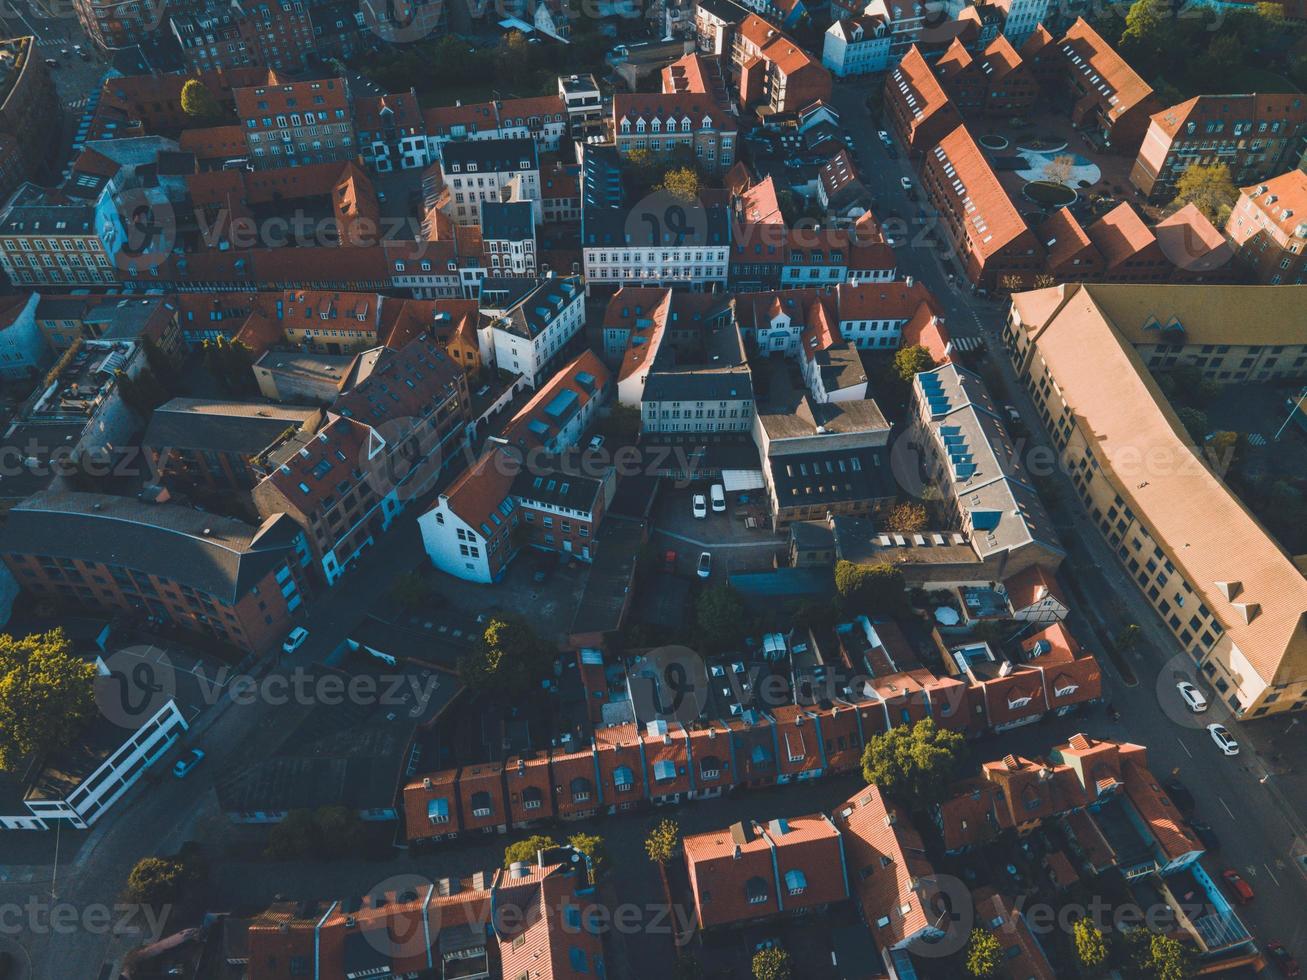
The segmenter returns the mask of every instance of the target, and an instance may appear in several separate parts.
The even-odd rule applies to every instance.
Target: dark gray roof
[[[646,402],[701,400],[754,400],[751,376],[747,368],[742,367],[727,369],[707,369],[677,370],[654,373],[647,379],[642,398]]]
[[[870,500],[895,497],[896,489],[885,447],[859,449],[788,455],[772,458],[770,462],[776,497],[780,507],[809,506],[848,501]]]
[[[157,449],[191,449],[254,455],[265,449],[289,428],[297,430],[321,414],[318,409],[257,403],[194,398],[174,398],[155,409],[142,444]]]
[[[445,143],[441,149],[442,168],[446,174],[452,172],[467,173],[469,164],[475,165],[475,173],[492,173],[513,172],[522,169],[539,169],[535,141],[529,138],[506,138],[485,140],[459,140]]]
[[[579,474],[571,474],[560,468],[556,469],[548,462],[520,470],[514,479],[511,490],[513,496],[550,506],[590,512],[602,488],[602,480]]]
[[[37,494],[12,509],[0,540],[0,552],[85,560],[155,575],[234,603],[287,558],[300,530],[285,514],[271,517],[258,527],[221,516],[171,504],[147,504],[133,498],[78,492],[45,491]]]
[[[481,205],[481,225],[483,241],[498,240],[518,241],[534,238],[534,217],[531,203],[526,201],[514,202],[505,202],[483,201]]]
[[[533,339],[550,326],[562,312],[581,292],[580,279],[573,277],[560,278],[547,278],[536,280],[537,285],[521,296],[507,318],[506,327],[510,332],[526,339]]]

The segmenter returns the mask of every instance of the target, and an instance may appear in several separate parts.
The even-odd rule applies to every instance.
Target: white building
[[[585,325],[585,295],[578,277],[558,278],[549,277],[541,279],[517,278],[488,278],[482,281],[480,293],[481,310],[485,319],[478,333],[482,362],[525,377],[532,387],[537,387],[548,378],[565,346]]]
[[[917,43],[925,23],[925,7],[921,0],[872,0],[864,10],[864,15],[882,18],[890,27],[890,35],[889,66],[897,65],[913,44]]]
[[[531,203],[526,201],[500,202],[482,201],[480,223],[484,255],[489,275],[535,276],[538,272],[534,213]]]
[[[889,68],[892,37],[889,25],[883,16],[865,14],[858,17],[835,21],[824,34],[822,64],[835,76],[841,78],[856,75],[884,72]]]
[[[539,165],[535,142],[528,138],[448,142],[442,148],[441,166],[443,178],[452,196],[451,218],[458,224],[476,224],[480,219],[480,206],[483,201],[499,202],[506,199],[510,183],[517,199],[531,202],[536,220],[542,220]]]
[[[36,310],[41,298],[39,293],[34,292],[10,298],[0,313],[0,378],[25,378],[49,360],[49,351],[36,320]]]
[[[1019,48],[1030,36],[1038,25],[1046,19],[1048,11],[1048,0],[1008,0],[1007,12],[1003,28],[1003,33],[1014,47]]]

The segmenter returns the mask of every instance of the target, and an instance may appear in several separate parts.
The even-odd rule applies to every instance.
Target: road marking
[[[1232,819],[1237,819],[1234,814],[1230,808],[1226,803],[1223,798],[1218,796],[1217,798],[1223,807]]]
[[[1280,883],[1278,879],[1267,864],[1264,864],[1263,867],[1265,867],[1268,874],[1275,883],[1277,887],[1280,887]]]
[[[1191,759],[1193,758],[1192,754],[1183,741],[1177,737],[1177,741],[1185,752]]]

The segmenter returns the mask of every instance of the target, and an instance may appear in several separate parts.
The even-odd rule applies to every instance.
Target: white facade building
[[[487,317],[486,325],[478,330],[482,361],[512,373],[525,376],[532,387],[537,387],[548,378],[552,366],[569,341],[583,328],[585,319],[585,295],[578,278],[552,278],[540,279],[484,279],[481,289],[481,310]]]
[[[483,201],[499,202],[505,200],[511,183],[516,200],[531,202],[536,221],[542,221],[539,166],[535,142],[528,138],[449,142],[442,149],[441,168],[443,177],[452,197],[451,217],[458,224],[476,224],[480,219],[480,208]]]
[[[824,34],[822,63],[834,76],[842,78],[855,75],[879,73],[889,69],[892,34],[884,17],[863,15],[859,17],[835,21]]]

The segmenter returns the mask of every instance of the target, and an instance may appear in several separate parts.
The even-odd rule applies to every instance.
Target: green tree
[[[1153,934],[1149,941],[1149,958],[1148,965],[1157,980],[1187,980],[1194,975],[1194,955],[1191,948],[1165,935]]]
[[[324,857],[343,857],[355,855],[364,843],[365,830],[363,822],[356,812],[344,806],[324,806],[315,811],[313,817],[317,832],[319,851]]]
[[[432,597],[434,587],[418,572],[407,572],[396,578],[391,590],[391,595],[405,611],[414,612],[424,608]]]
[[[925,528],[927,521],[927,511],[923,504],[913,501],[903,501],[896,505],[889,514],[886,523],[888,528],[896,533],[905,534],[916,533]]]
[[[916,374],[931,370],[935,367],[935,362],[928,349],[921,345],[912,345],[898,349],[894,356],[894,367],[900,379],[905,382],[911,383]]]
[[[198,121],[207,121],[215,119],[221,114],[221,107],[213,95],[205,85],[196,79],[189,79],[184,83],[181,93],[180,102],[183,113]]]
[[[114,375],[117,391],[123,402],[133,411],[144,418],[148,418],[159,405],[168,400],[169,393],[147,364],[141,367],[135,377],[119,369]]]
[[[910,726],[900,725],[869,739],[862,757],[862,771],[866,781],[879,787],[888,797],[905,805],[914,813],[922,812],[943,799],[958,767],[965,743],[964,736],[957,732],[940,728],[930,719],[923,719]]]
[[[488,623],[473,653],[460,659],[458,665],[460,676],[468,687],[479,692],[494,692],[517,696],[525,694],[540,680],[552,658],[546,645],[524,620],[514,615],[496,616]]]
[[[745,604],[738,591],[725,583],[708,588],[700,594],[695,605],[695,621],[699,639],[709,651],[720,651],[731,647],[741,642],[746,630]]]
[[[1149,77],[1164,63],[1163,54],[1167,40],[1171,8],[1166,0],[1137,0],[1131,6],[1126,16],[1125,27],[1120,39],[1121,52],[1137,70]]]
[[[1200,409],[1189,406],[1181,406],[1176,409],[1176,414],[1194,444],[1200,447],[1204,446],[1209,423],[1207,414]]]
[[[503,865],[506,870],[514,863],[522,862],[535,865],[540,851],[548,850],[558,846],[557,840],[547,835],[534,835],[506,846],[504,854]]]
[[[16,639],[10,634],[0,634],[0,769],[15,770],[26,756],[42,758],[65,747],[78,737],[95,710],[94,691],[95,665],[71,654],[71,645],[61,629]]]
[[[646,852],[650,860],[656,863],[665,865],[674,859],[680,850],[680,835],[678,823],[671,819],[663,819],[656,825],[652,829],[646,838],[645,845]]]
[[[236,394],[250,390],[253,386],[252,364],[254,359],[252,350],[242,342],[234,340],[223,335],[204,340],[202,346],[202,360],[205,368],[228,394]]]
[[[1076,955],[1081,966],[1091,973],[1096,973],[1103,968],[1108,956],[1108,947],[1103,933],[1087,918],[1082,918],[1074,923],[1073,932]]]
[[[971,931],[966,953],[966,970],[972,976],[983,979],[995,976],[1002,961],[1002,947],[997,937],[990,931],[980,928],[976,928]]]
[[[318,855],[322,850],[320,829],[312,811],[305,809],[293,809],[279,822],[272,827],[264,854],[272,860],[289,860]]]
[[[857,564],[841,559],[835,565],[835,586],[847,612],[852,614],[867,613],[874,615],[892,614],[902,608],[906,599],[906,588],[902,572],[894,566],[884,562],[869,565]]]
[[[127,879],[126,896],[132,902],[154,906],[175,904],[194,879],[194,875],[182,861],[171,858],[147,857],[138,861],[129,874]]]
[[[754,954],[752,964],[752,972],[755,980],[790,980],[792,973],[791,961],[788,952],[778,947],[772,947],[759,950]]]
[[[1219,228],[1223,227],[1238,196],[1238,190],[1233,181],[1228,167],[1223,164],[1207,165],[1192,163],[1185,168],[1176,182],[1176,196],[1173,202],[1177,208],[1192,203],[1211,221]]]
[[[578,832],[568,838],[568,844],[588,858],[594,875],[596,879],[609,868],[610,857],[604,840],[601,836],[582,832]]]
[[[669,170],[663,174],[662,179],[655,189],[666,192],[682,201],[689,202],[698,201],[700,186],[698,173],[692,167],[678,167]]]

